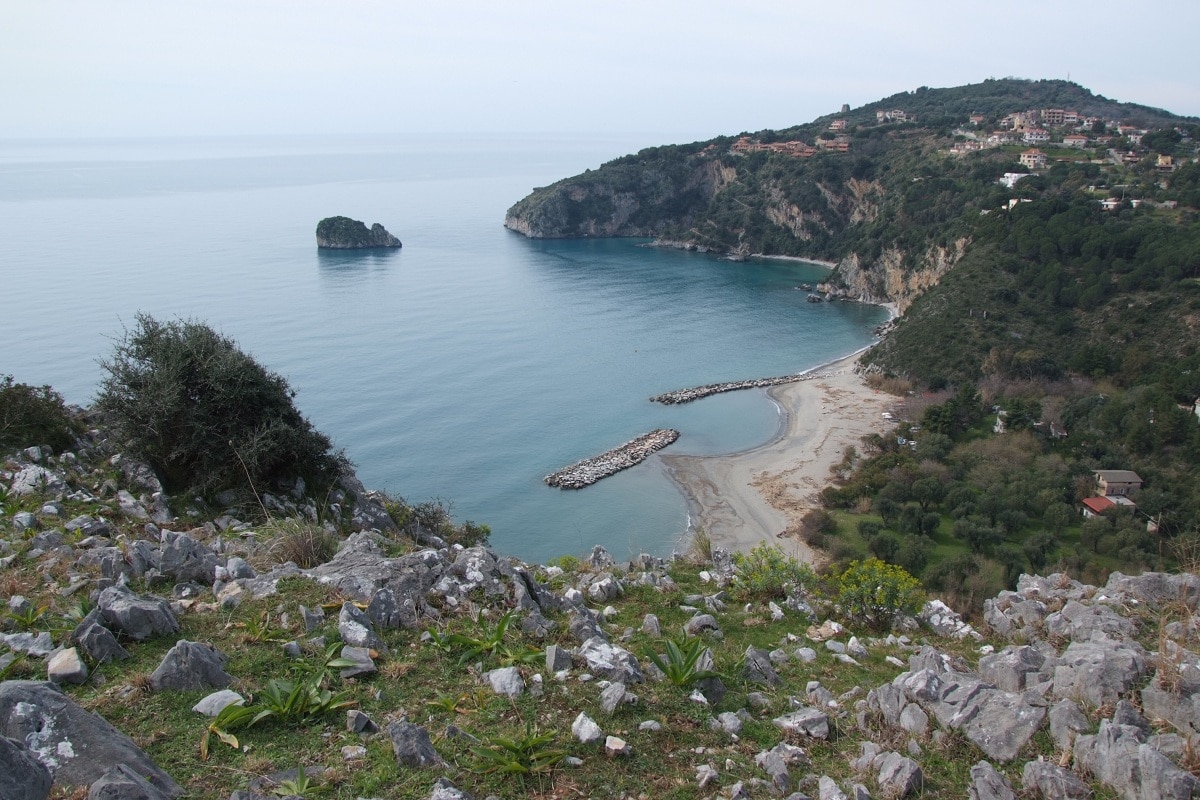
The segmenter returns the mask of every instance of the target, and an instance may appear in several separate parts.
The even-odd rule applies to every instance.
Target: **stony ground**
[[[483,547],[457,547],[405,520],[352,479],[319,504],[297,491],[263,495],[260,505],[216,508],[164,496],[149,470],[116,452],[98,431],[69,454],[35,448],[8,456],[0,470],[0,586],[5,602],[0,652],[0,797],[272,797],[706,797],[1058,797],[1188,798],[1197,793],[1195,735],[1200,729],[1200,665],[1193,614],[1200,597],[1200,578],[1190,574],[1113,575],[1105,587],[1084,586],[1062,575],[1023,578],[1017,588],[990,601],[978,632],[937,601],[885,632],[855,626],[816,588],[747,593],[730,558],[616,561],[602,550],[547,566],[522,564]]]

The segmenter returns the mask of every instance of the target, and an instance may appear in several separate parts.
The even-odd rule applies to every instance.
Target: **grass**
[[[793,769],[793,776],[828,774],[843,785],[860,780],[873,787],[872,778],[853,774],[851,764],[866,737],[905,751],[909,740],[893,731],[859,731],[854,722],[853,701],[903,670],[886,662],[887,654],[907,658],[905,650],[882,645],[867,628],[850,629],[870,646],[860,666],[847,666],[804,636],[809,623],[790,612],[775,622],[767,606],[769,592],[733,602],[718,617],[722,634],[684,639],[687,595],[713,595],[722,588],[699,577],[704,565],[685,558],[666,567],[676,586],[666,591],[630,583],[605,627],[612,638],[634,654],[663,653],[666,639],[678,649],[677,658],[666,648],[664,672],[678,666],[678,679],[630,686],[639,699],[604,714],[596,681],[580,681],[578,668],[562,683],[546,672],[541,661],[514,657],[557,644],[573,648],[565,615],[548,614],[559,626],[548,640],[531,640],[501,606],[482,616],[473,604],[425,623],[430,632],[400,629],[381,632],[387,649],[374,675],[342,680],[335,669],[322,669],[321,690],[330,693],[311,713],[281,713],[254,726],[235,727],[236,750],[211,733],[207,761],[198,746],[212,722],[190,710],[207,692],[152,692],[146,679],[179,638],[209,643],[228,656],[226,668],[250,706],[287,708],[289,693],[332,655],[312,639],[337,643],[336,612],[318,629],[306,634],[299,606],[337,608],[345,598],[302,576],[279,580],[275,595],[224,609],[203,600],[182,613],[178,635],[124,643],[132,659],[96,666],[92,682],[64,690],[126,733],[195,798],[226,798],[253,778],[305,766],[323,766],[328,771],[306,788],[305,797],[343,800],[360,797],[427,798],[434,780],[444,775],[474,796],[691,798],[697,796],[695,768],[709,762],[721,775],[704,796],[720,796],[732,783],[764,777],[753,757],[782,739],[770,719],[789,710],[791,697],[804,701],[808,681],[817,680],[837,697],[856,689],[828,742],[790,739],[808,751],[812,766]],[[42,615],[30,624],[51,627],[58,642],[68,627],[49,624],[86,610],[74,608],[83,594],[61,598],[55,589],[70,577],[60,568],[46,575],[35,561],[20,558],[0,574],[0,589],[25,595]],[[427,727],[446,766],[424,770],[398,767],[386,734],[364,737],[346,730],[344,712],[352,703],[383,729],[402,718]],[[919,741],[928,797],[962,797],[970,766],[982,756],[973,746],[951,733],[938,742]],[[807,644],[818,652],[812,664],[793,659],[777,668],[784,685],[771,689],[747,683],[740,674],[747,647],[792,651]],[[709,649],[729,691],[718,706],[705,706],[688,698],[690,655]],[[495,695],[482,681],[475,663],[486,669],[507,662],[517,665],[529,686],[540,672],[544,693],[509,699]],[[583,746],[570,735],[571,721],[582,711],[598,721],[605,733],[626,739],[633,754],[615,759],[605,757],[601,746]],[[709,728],[715,714],[747,708],[751,691],[765,695],[771,707],[748,721],[737,738]],[[281,536],[300,538],[321,529],[298,522],[275,526],[271,552],[278,556]],[[19,658],[3,677],[42,679],[44,662]],[[587,564],[564,557],[555,586],[572,585]],[[974,664],[979,656],[973,644],[937,640],[935,645]],[[70,513],[112,514],[105,505],[71,503]],[[643,633],[640,621],[651,612],[659,618],[662,636]],[[284,658],[282,642],[304,642],[304,658]],[[362,744],[366,755],[352,763],[343,761],[342,747]],[[1044,736],[1030,750],[1054,757]],[[662,725],[662,731],[640,730],[640,722],[653,719]],[[1019,785],[1017,765],[1003,769]],[[800,790],[815,796],[817,786],[801,783]],[[569,766],[560,757],[582,759],[582,766]],[[475,739],[451,735],[451,724]],[[842,517],[842,531],[857,531]]]

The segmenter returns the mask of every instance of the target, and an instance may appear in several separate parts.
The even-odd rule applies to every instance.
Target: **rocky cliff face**
[[[933,246],[916,256],[895,247],[888,248],[873,262],[865,263],[855,252],[840,261],[829,281],[819,286],[820,290],[833,296],[873,303],[894,303],[899,313],[903,314],[915,299],[933,286],[963,257],[970,242],[968,238],[961,238],[947,247]]]
[[[380,223],[375,223],[368,229],[364,223],[341,215],[323,219],[317,224],[316,235],[318,248],[335,249],[394,248],[402,247],[400,240],[391,234]]]

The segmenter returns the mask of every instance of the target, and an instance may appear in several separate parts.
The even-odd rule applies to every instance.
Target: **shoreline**
[[[848,446],[859,447],[862,437],[872,433],[886,433],[895,423],[881,414],[894,411],[903,399],[869,387],[855,369],[867,346],[850,355],[807,371],[812,379],[773,386],[765,393],[780,410],[780,426],[773,438],[761,445],[735,453],[716,455],[660,455],[667,473],[687,503],[689,526],[680,545],[697,529],[706,530],[714,546],[744,552],[763,542],[777,544],[803,562],[815,564],[819,557],[799,536],[802,520],[809,510],[820,507],[819,492],[831,482],[831,468],[840,462]]]

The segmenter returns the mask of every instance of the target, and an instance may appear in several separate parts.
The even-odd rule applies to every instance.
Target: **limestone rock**
[[[21,741],[0,735],[0,798],[13,799],[44,800],[49,794],[52,782],[51,773]]]
[[[228,705],[244,705],[246,699],[235,691],[227,689],[222,690],[212,693],[203,698],[194,705],[192,710],[209,717],[217,717]]]
[[[395,756],[400,766],[424,767],[442,765],[443,760],[433,747],[428,731],[422,727],[406,721],[399,721],[388,725],[387,733],[392,742]]]
[[[88,800],[167,800],[170,796],[162,791],[125,764],[117,764],[106,771],[98,780],[91,784],[87,796]]]
[[[742,675],[748,682],[770,687],[777,687],[782,685],[782,680],[772,665],[769,652],[749,645],[745,653]]]
[[[210,688],[222,689],[230,685],[233,679],[224,669],[227,658],[223,653],[206,644],[180,640],[164,657],[149,679],[150,684],[156,691],[171,690],[183,691]]]
[[[173,634],[179,630],[179,625],[167,602],[158,597],[137,595],[125,586],[118,585],[104,589],[99,596],[98,605],[108,628],[125,634],[138,642],[155,635]]]
[[[1042,761],[1032,761],[1025,764],[1022,775],[1024,787],[1027,792],[1036,791],[1038,796],[1050,800],[1082,800],[1091,797],[1091,790],[1080,778],[1070,771],[1057,765]]]
[[[100,778],[112,764],[126,764],[169,797],[177,797],[184,791],[126,736],[96,714],[86,711],[49,682],[21,681],[0,682],[0,734],[25,742],[40,762],[53,772],[55,784],[66,786],[88,786]]]
[[[484,674],[484,678],[496,694],[512,698],[518,697],[525,692],[525,684],[518,667],[511,666],[491,670]]]
[[[589,717],[583,712],[581,712],[572,723],[572,733],[578,741],[585,745],[599,742],[603,738],[604,734],[596,722]]]
[[[877,782],[884,796],[899,798],[920,793],[923,788],[923,773],[919,765],[911,759],[894,752],[889,752],[882,757],[877,775]]]
[[[47,678],[57,684],[67,683],[80,684],[86,682],[88,675],[88,669],[79,654],[76,648],[72,647],[60,651],[51,658],[47,665]]]
[[[797,732],[814,738],[825,739],[829,738],[829,720],[826,714],[816,709],[805,707],[796,711],[776,717],[772,721],[775,726],[786,732]]]
[[[338,627],[339,634],[343,642],[348,646],[374,649],[381,652],[386,651],[386,647],[381,637],[375,632],[370,619],[366,614],[351,602],[347,601],[342,606],[339,614]]]
[[[610,680],[625,683],[641,683],[644,677],[637,660],[630,652],[597,637],[592,637],[585,641],[579,650],[579,654],[587,663],[588,671]]]
[[[968,794],[969,800],[1016,800],[1016,795],[1009,781],[1002,775],[987,761],[980,761],[971,767],[971,782],[968,787]]]

